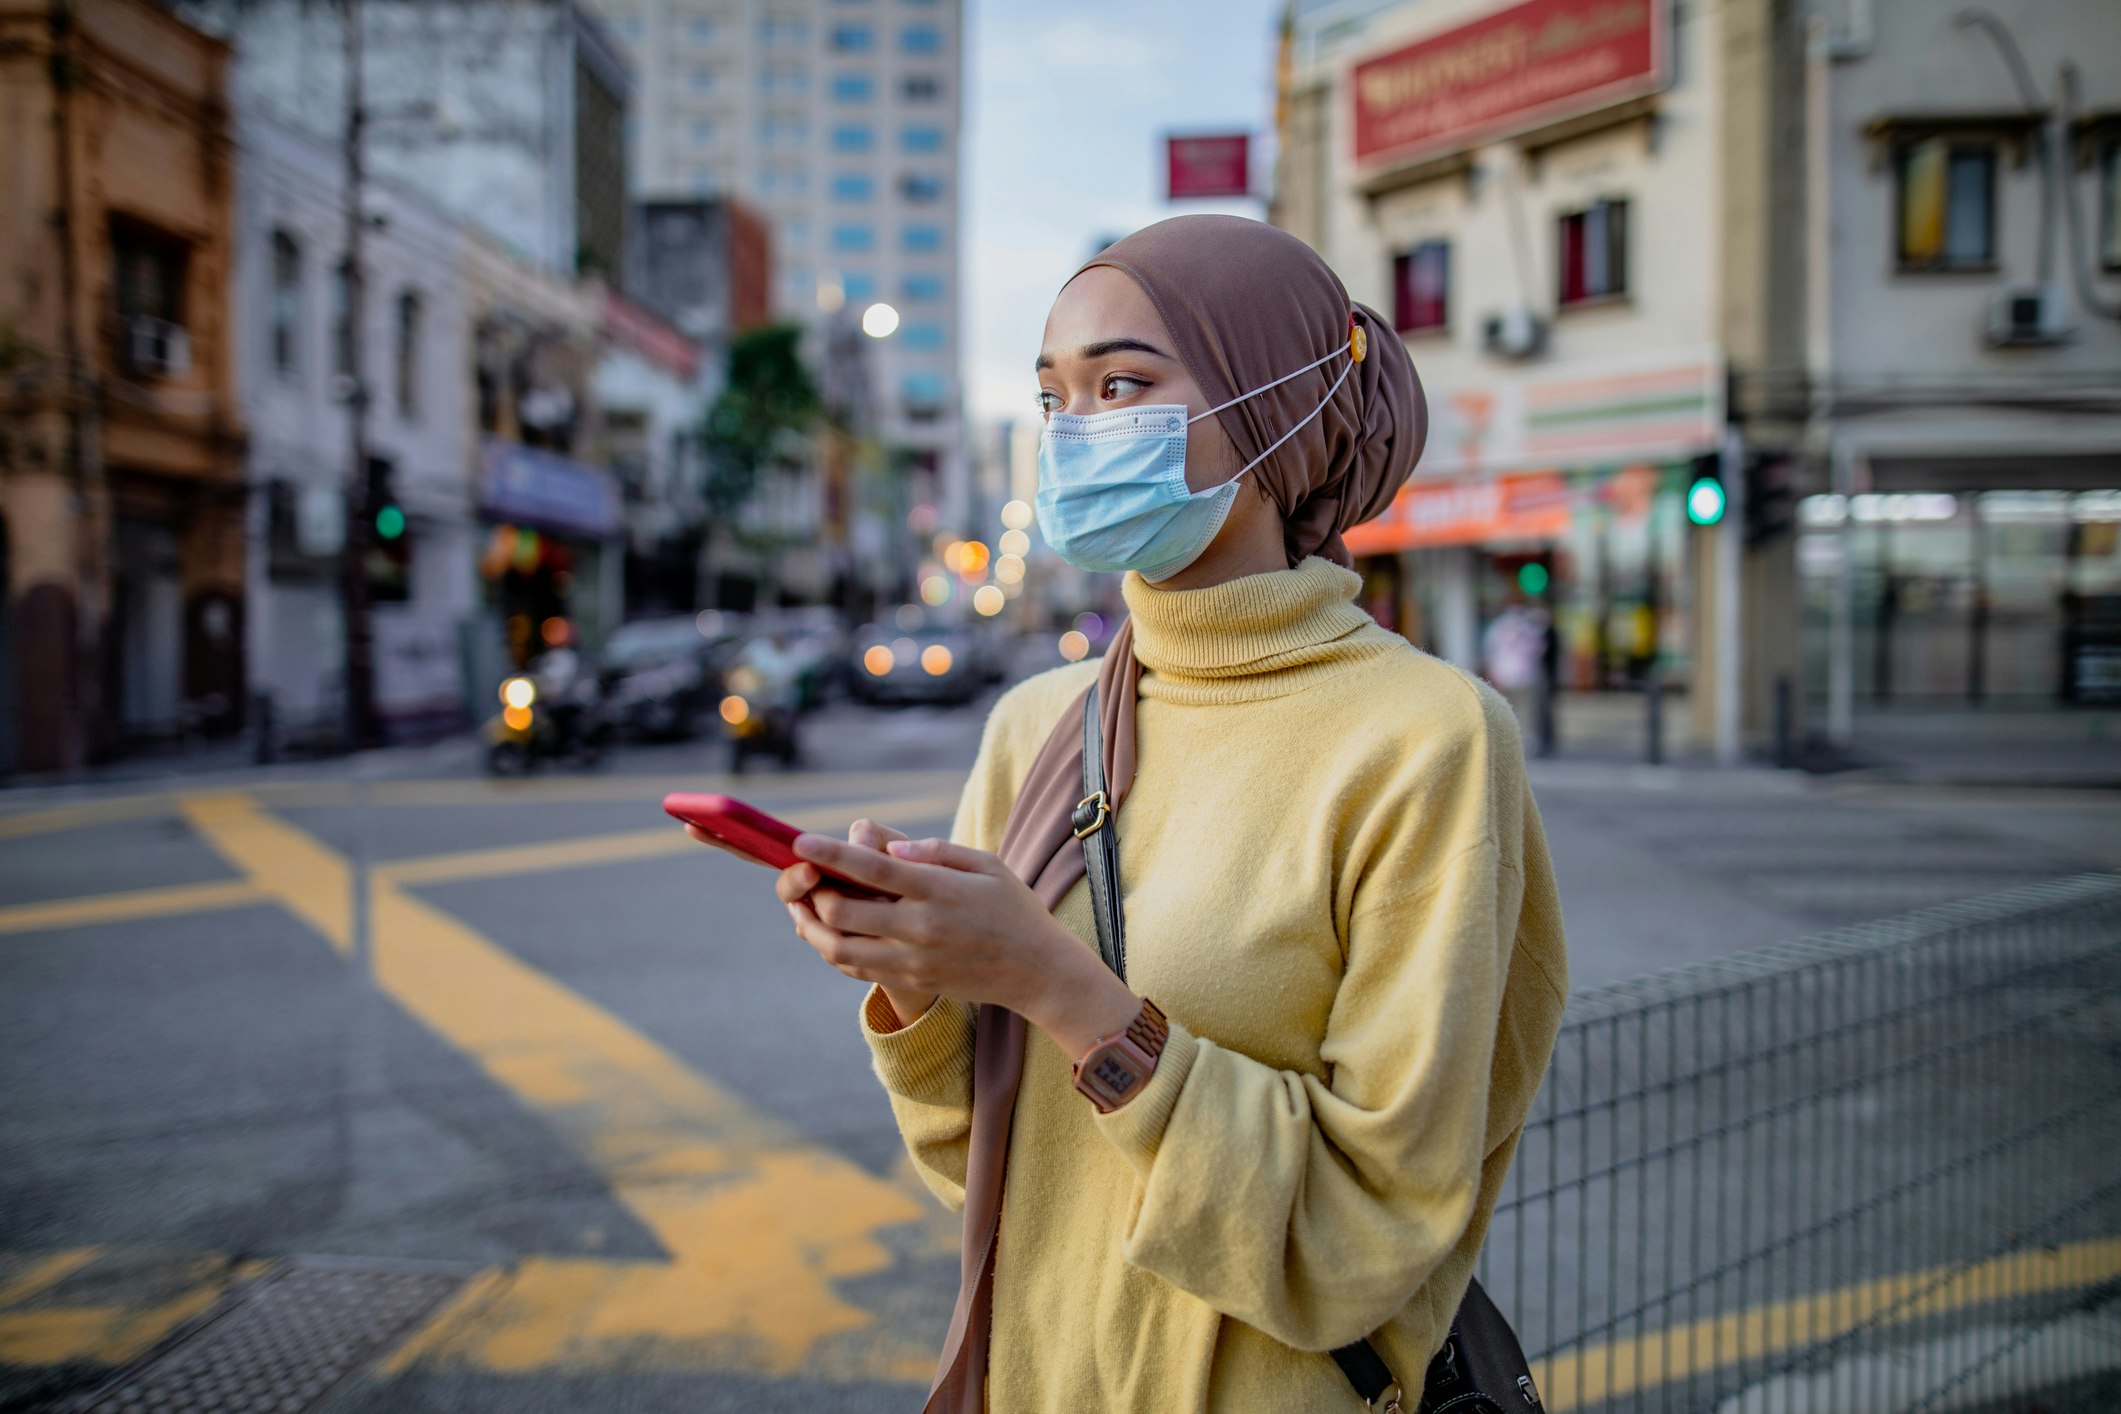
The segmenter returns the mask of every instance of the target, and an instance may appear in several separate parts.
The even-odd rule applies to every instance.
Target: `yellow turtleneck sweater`
[[[1567,987],[1561,913],[1512,715],[1492,690],[1374,625],[1354,603],[1358,576],[1317,560],[1195,591],[1159,591],[1130,574],[1124,587],[1141,664],[1137,775],[1119,817],[1130,984],[1170,1016],[1171,1036],[1150,1085],[1107,1117],[1069,1083],[1070,1056],[1032,1030],[1013,1124],[996,1272],[988,1406],[996,1414],[1349,1410],[1360,1406],[1327,1351],[1367,1335],[1411,1391],[1449,1328],[1554,1040]],[[961,1209],[968,1138],[972,1008],[945,997],[902,1030],[881,992],[871,990],[861,1020],[908,1148],[928,1185],[947,1206]],[[1094,661],[1053,671],[1017,686],[995,706],[953,830],[956,840],[993,851],[1022,778],[1064,710],[1097,669]],[[1094,947],[1089,895],[1079,882],[1056,916]]]

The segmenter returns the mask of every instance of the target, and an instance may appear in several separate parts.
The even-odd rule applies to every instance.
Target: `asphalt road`
[[[0,1408],[37,1408],[106,1378],[284,1257],[358,1257],[383,1272],[429,1264],[464,1280],[453,1297],[386,1342],[335,1410],[901,1410],[916,1407],[955,1292],[955,1227],[910,1176],[853,1020],[860,991],[797,944],[758,870],[686,842],[655,808],[667,788],[728,788],[819,829],[868,813],[917,832],[944,828],[986,704],[956,710],[832,708],[809,723],[810,766],[727,783],[708,745],[631,748],[600,771],[487,783],[467,742],[340,763],[0,795]],[[1881,788],[1744,773],[1654,772],[1562,762],[1534,773],[1570,927],[1574,980],[1587,986],[1952,898],[2121,864],[2121,809],[2096,793]]]

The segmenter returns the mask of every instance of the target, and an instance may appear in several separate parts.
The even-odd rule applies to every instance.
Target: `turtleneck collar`
[[[1195,590],[1160,590],[1130,572],[1122,589],[1134,623],[1134,652],[1144,669],[1141,696],[1177,702],[1204,703],[1253,700],[1291,693],[1404,644],[1377,626],[1354,602],[1362,581],[1354,572],[1313,556],[1295,568],[1252,575]]]

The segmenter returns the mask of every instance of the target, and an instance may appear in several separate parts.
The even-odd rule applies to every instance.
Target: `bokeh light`
[[[1094,641],[1102,639],[1105,633],[1105,623],[1101,616],[1094,612],[1083,612],[1074,619],[1074,628],[1082,633],[1090,640]]]
[[[527,709],[535,702],[536,691],[534,683],[527,677],[511,677],[503,683],[500,690],[501,701],[510,708]]]
[[[925,613],[921,606],[913,604],[902,604],[894,611],[894,619],[897,627],[903,632],[911,632],[920,628],[925,620]]]
[[[940,676],[949,672],[953,662],[952,651],[944,644],[936,643],[927,646],[920,655],[920,663],[923,670],[932,676]]]
[[[1070,629],[1060,636],[1058,646],[1061,656],[1069,662],[1081,661],[1089,654],[1090,646],[1088,638],[1078,630]]]
[[[922,579],[920,587],[922,600],[929,605],[938,607],[948,602],[951,598],[952,590],[949,578],[939,574],[932,574]]]
[[[872,646],[865,651],[862,659],[864,667],[871,675],[880,677],[889,674],[895,664],[895,657],[890,647],[882,644]]]
[[[728,695],[721,701],[719,711],[723,720],[731,725],[741,725],[750,718],[750,708],[746,699],[738,695]]]
[[[1000,519],[1005,527],[1013,531],[1024,531],[1033,523],[1034,515],[1032,505],[1020,499],[1013,499],[1004,505],[1000,513]]]
[[[1025,561],[1015,554],[1005,554],[996,561],[994,568],[994,578],[1003,585],[1013,585],[1022,580],[1025,573]]]
[[[972,601],[974,609],[982,616],[991,617],[1001,612],[1007,601],[1001,588],[994,584],[982,585],[974,594]]]
[[[900,317],[896,309],[887,303],[879,302],[871,305],[863,312],[861,323],[863,332],[873,338],[880,339],[888,337],[899,327]]]
[[[696,629],[702,637],[712,638],[721,633],[724,625],[724,618],[719,610],[707,609],[699,612],[695,619]]]
[[[998,549],[1005,555],[1024,556],[1028,554],[1030,549],[1030,539],[1025,531],[1018,529],[1010,529],[1005,531],[998,541]]]

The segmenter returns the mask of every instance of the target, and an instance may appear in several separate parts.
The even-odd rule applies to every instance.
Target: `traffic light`
[[[409,598],[411,550],[408,517],[394,490],[394,466],[382,458],[371,458],[366,488],[366,515],[370,531],[365,562],[370,602],[400,602]]]
[[[1684,504],[1689,521],[1696,526],[1709,527],[1722,522],[1727,506],[1727,494],[1720,475],[1718,458],[1710,455],[1696,458],[1692,465],[1693,475],[1687,490]]]
[[[1744,538],[1747,548],[1756,548],[1789,532],[1794,526],[1795,499],[1792,462],[1789,458],[1760,455],[1748,458],[1743,501]]]

